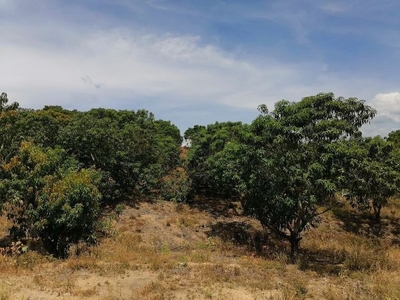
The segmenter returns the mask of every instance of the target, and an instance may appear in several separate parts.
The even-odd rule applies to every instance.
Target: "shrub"
[[[62,148],[45,148],[37,146],[30,142],[23,142],[17,155],[10,160],[10,162],[1,166],[5,175],[0,184],[0,199],[5,202],[8,212],[7,216],[13,223],[11,231],[15,238],[21,238],[32,237],[41,239],[46,250],[58,257],[65,256],[68,245],[82,240],[89,241],[93,239],[100,213],[100,206],[101,194],[97,187],[101,179],[100,173],[92,169],[79,169],[79,165],[76,160],[68,156]]]
[[[177,202],[184,202],[188,200],[189,194],[191,190],[191,181],[186,172],[184,168],[177,168],[171,172],[167,175],[163,177],[161,187],[161,195],[165,200],[169,200]]]

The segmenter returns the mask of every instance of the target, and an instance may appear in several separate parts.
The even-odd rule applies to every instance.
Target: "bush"
[[[169,200],[177,202],[185,202],[188,200],[191,189],[191,181],[186,172],[184,168],[177,168],[169,174],[163,177],[161,187],[161,195],[165,200]]]
[[[93,241],[100,213],[100,201],[102,197],[97,187],[101,179],[101,175],[98,171],[91,169],[80,169],[77,161],[71,157],[62,148],[45,148],[37,146],[30,142],[23,142],[17,155],[10,160],[10,162],[1,166],[4,172],[4,177],[0,184],[0,198],[7,209],[7,217],[14,223],[10,230],[15,238],[40,238],[46,250],[58,257],[64,257],[69,244],[81,241]]]
[[[78,172],[74,171],[66,175],[61,179],[55,182],[48,182],[38,199],[37,207],[35,213],[34,229],[42,240],[46,249],[60,257],[64,257],[67,253],[68,248],[70,243],[77,243],[81,241],[90,242],[95,242],[95,234],[100,214],[100,205],[101,195],[96,186],[97,181],[99,180],[98,175],[94,170],[86,170],[84,169]]]

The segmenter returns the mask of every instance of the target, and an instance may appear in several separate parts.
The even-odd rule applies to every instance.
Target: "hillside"
[[[71,257],[65,260],[57,260],[40,253],[40,249],[30,250],[24,254],[18,254],[18,248],[12,255],[0,254],[0,299],[206,299],[400,299],[400,252],[398,248],[400,227],[400,208],[398,203],[393,201],[382,212],[382,224],[377,226],[366,214],[356,213],[345,205],[325,214],[320,226],[307,232],[301,244],[301,253],[297,264],[288,264],[287,259],[288,245],[262,229],[258,222],[241,215],[240,203],[207,199],[196,199],[192,205],[161,201],[133,201],[127,204],[119,217],[111,209],[105,221],[107,225],[107,235],[94,247],[81,246],[71,249]],[[2,244],[6,241],[5,225],[7,220],[3,217],[1,221]]]

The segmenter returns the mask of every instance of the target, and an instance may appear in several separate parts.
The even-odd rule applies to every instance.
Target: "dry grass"
[[[0,299],[131,299],[356,299],[400,299],[400,252],[398,240],[400,229],[400,203],[393,200],[382,212],[382,224],[376,224],[368,215],[355,212],[345,205],[326,214],[319,228],[307,232],[302,242],[298,263],[294,265],[287,262],[288,245],[262,229],[257,222],[241,215],[240,205],[223,201],[199,199],[191,206],[160,201],[127,204],[120,217],[109,221],[110,235],[96,246],[90,247],[79,245],[71,250],[71,257],[62,262],[31,250],[24,254],[0,257]],[[5,236],[7,223],[4,218],[0,218],[0,232]]]

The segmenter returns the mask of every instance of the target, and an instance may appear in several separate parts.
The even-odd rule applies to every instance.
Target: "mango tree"
[[[392,143],[378,136],[377,137],[345,142],[341,149],[348,148],[342,153],[346,153],[343,160],[345,179],[345,195],[352,205],[360,210],[368,210],[372,208],[374,213],[375,219],[380,223],[381,215],[381,210],[387,203],[390,197],[394,196],[398,193],[400,184],[400,159],[399,152],[394,149]]]
[[[215,196],[227,198],[237,195],[237,191],[238,179],[236,170],[238,167],[235,161],[236,154],[227,149],[238,147],[240,145],[242,138],[248,131],[248,125],[245,125],[240,122],[225,122],[221,123],[217,122],[206,127],[202,126],[195,126],[189,129],[185,133],[185,139],[189,139],[191,144],[188,155],[188,168],[190,177],[193,183],[193,189],[195,193],[200,193],[209,196]]]
[[[318,224],[321,214],[332,207],[332,200],[337,189],[336,178],[339,162],[335,161],[334,144],[339,140],[361,135],[359,128],[373,118],[376,112],[362,101],[355,98],[335,98],[332,93],[321,94],[304,98],[299,102],[290,102],[283,100],[277,103],[273,111],[269,113],[265,104],[259,107],[261,114],[251,125],[251,133],[245,142],[244,151],[240,154],[242,167],[243,197],[243,205],[246,212],[259,220],[263,225],[290,242],[291,248],[291,257],[295,259],[303,232],[309,228]]]
[[[48,251],[56,256],[64,256],[69,244],[81,241],[92,242],[100,215],[100,205],[101,195],[97,187],[100,177],[97,171],[90,169],[81,169],[78,162],[73,158],[67,155],[66,151],[60,148],[45,148],[35,145],[31,142],[23,142],[17,154],[8,163],[0,165],[4,173],[4,177],[0,184],[0,201],[5,206],[8,218],[13,224],[11,234],[16,238],[39,238]]]
[[[19,144],[19,137],[17,134],[16,129],[14,125],[18,119],[19,111],[19,104],[16,102],[9,104],[8,103],[9,100],[7,94],[3,92],[0,96],[0,163],[4,163],[9,160],[18,148]]]
[[[69,154],[74,156],[86,168],[94,168],[102,172],[101,190],[105,199],[114,200],[134,190],[143,192],[155,189],[160,182],[163,175],[178,165],[179,161],[179,148],[181,144],[181,139],[178,128],[169,122],[154,119],[154,115],[144,110],[134,111],[120,111],[98,108],[85,113],[75,114],[69,123],[59,131],[59,143]]]

